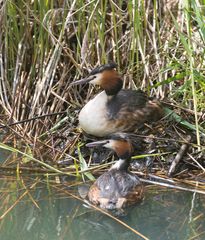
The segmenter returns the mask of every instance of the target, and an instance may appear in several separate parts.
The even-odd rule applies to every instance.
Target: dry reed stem
[[[32,184],[29,188],[29,189],[26,190],[13,204],[0,216],[0,220],[1,220],[12,210],[13,210],[14,207],[28,194],[29,194],[29,190],[35,187],[36,185],[39,181],[36,181],[36,182]]]

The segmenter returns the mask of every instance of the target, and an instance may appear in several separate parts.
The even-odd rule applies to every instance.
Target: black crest
[[[117,67],[117,64],[113,62],[111,63],[105,64],[98,67],[92,70],[89,75],[92,75],[103,72],[105,70],[109,70],[113,69]]]
[[[138,137],[136,134],[132,133],[119,132],[117,133],[112,134],[109,136],[107,136],[111,138],[109,139],[115,140],[119,140],[123,141],[130,142],[134,150],[134,151],[138,152],[142,152],[140,151],[145,147],[143,146],[144,142],[142,139],[143,138]]]

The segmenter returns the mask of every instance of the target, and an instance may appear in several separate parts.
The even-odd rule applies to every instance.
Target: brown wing
[[[144,188],[142,184],[140,185],[136,185],[133,189],[132,191],[131,191],[125,196],[126,200],[125,206],[131,205],[136,203],[137,202],[141,201],[143,198],[144,192]]]
[[[135,203],[142,199],[143,195],[143,186],[136,175],[124,171],[112,169],[99,177],[96,181],[91,187],[88,194],[89,201],[96,205],[100,205],[100,207],[107,209],[111,209],[122,208],[128,205],[134,204]]]
[[[96,182],[90,187],[88,194],[88,197],[89,201],[96,205],[97,205],[99,204],[100,192],[99,188],[97,187]]]
[[[101,188],[100,190],[99,187],[98,188],[96,181],[91,187],[88,193],[88,197],[89,201],[95,205],[100,205],[101,208],[108,209],[110,208],[110,199],[109,197],[105,197],[103,193],[104,193]]]
[[[110,120],[115,126],[116,129],[124,131],[132,131],[137,128],[141,127],[144,123],[148,123],[159,120],[163,115],[163,108],[159,101],[148,98],[144,92],[140,90],[135,91],[131,90],[121,90],[117,95],[108,102],[108,116]]]

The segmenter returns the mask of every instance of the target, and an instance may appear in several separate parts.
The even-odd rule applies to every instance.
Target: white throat
[[[122,165],[124,165],[126,160],[124,159],[121,159],[117,160],[117,162],[109,169],[112,170],[114,169],[119,170],[120,169]]]

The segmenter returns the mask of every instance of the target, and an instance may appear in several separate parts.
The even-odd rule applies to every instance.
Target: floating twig
[[[180,186],[174,185],[167,183],[162,182],[158,182],[146,179],[144,179],[140,178],[140,181],[143,182],[152,184],[166,187],[180,190],[186,191],[203,194],[205,195],[205,191],[197,190],[199,189],[188,188]]]
[[[171,164],[171,165],[168,172],[168,176],[171,177],[174,173],[176,169],[176,168],[180,161],[183,157],[187,150],[189,145],[187,144],[191,141],[191,137],[190,134],[187,138],[187,143],[182,144],[182,145],[179,151],[175,157],[175,158]]]

